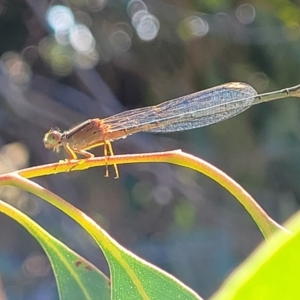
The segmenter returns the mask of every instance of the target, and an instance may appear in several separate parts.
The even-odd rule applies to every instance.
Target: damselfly
[[[86,150],[104,145],[104,156],[113,155],[113,151],[111,142],[138,132],[170,132],[187,130],[202,127],[222,121],[237,115],[252,106],[259,103],[291,96],[294,97],[300,97],[300,85],[293,87],[272,92],[258,95],[255,89],[246,83],[233,82],[225,84],[167,101],[155,106],[151,106],[127,111],[102,119],[97,118],[88,120],[67,131],[62,132],[52,129],[44,135],[44,144],[47,149],[53,148],[57,152],[62,145],[69,155],[69,159],[77,159],[77,153],[91,159],[94,155]],[[114,165],[117,179],[119,177],[117,166]],[[107,166],[105,176],[108,176]]]

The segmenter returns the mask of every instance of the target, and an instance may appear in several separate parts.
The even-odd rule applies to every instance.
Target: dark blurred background
[[[89,118],[103,118],[127,109],[152,105],[183,95],[231,81],[242,81],[250,84],[261,93],[298,84],[300,80],[300,1],[158,0],[71,0],[67,1],[1,0],[0,6],[0,172],[4,173],[13,170],[57,161],[67,156],[63,151],[58,154],[45,149],[42,140],[44,135],[52,126],[65,130]],[[263,239],[256,225],[242,206],[226,191],[211,180],[191,170],[165,164],[119,165],[120,179],[108,178],[104,178],[104,167],[35,179],[38,183],[61,196],[93,218],[118,241],[133,252],[171,273],[205,297],[213,293],[233,269],[243,261]],[[200,157],[219,167],[244,187],[276,221],[282,223],[298,210],[300,198],[300,135],[299,131],[300,103],[298,99],[286,99],[256,106],[235,118],[201,129],[162,135],[141,133],[113,143],[115,154],[137,153],[179,149]],[[49,263],[38,243],[19,225],[4,215],[0,215],[0,273],[7,299],[57,299],[56,285]],[[89,236],[73,221],[40,199],[14,188],[1,187],[0,198],[19,208],[55,236],[108,274],[108,270],[104,257]],[[94,154],[103,156],[103,148],[93,149]]]

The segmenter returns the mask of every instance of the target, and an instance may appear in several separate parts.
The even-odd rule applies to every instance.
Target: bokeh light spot
[[[55,33],[59,32],[63,32],[64,33],[69,31],[74,25],[74,17],[72,12],[68,7],[60,5],[49,7],[46,17],[48,23]]]
[[[38,48],[41,55],[44,60],[50,65],[52,69],[57,75],[61,76],[65,76],[71,73],[73,69],[72,62],[72,55],[70,49],[61,45],[57,43],[56,42],[54,38],[50,37],[46,37],[40,41]]]
[[[118,52],[124,52],[128,50],[130,48],[131,44],[131,38],[128,33],[121,29],[119,29],[113,32],[112,33],[109,38],[110,43],[115,51]]]
[[[11,82],[17,84],[21,84],[23,85],[28,83],[31,77],[31,70],[29,66],[22,58],[18,53],[12,52],[7,52],[3,54],[1,58],[1,62],[3,70],[8,76]]]
[[[209,30],[209,26],[207,22],[198,16],[190,16],[186,21],[192,34],[192,35],[200,37],[205,35],[207,34]]]
[[[127,12],[129,16],[129,17],[133,18],[133,16],[137,13],[141,11],[148,12],[146,4],[143,1],[139,0],[130,0],[127,7]]]
[[[146,204],[152,199],[152,195],[153,187],[148,182],[140,181],[142,182],[138,182],[133,188],[131,192],[133,198],[135,202],[141,205],[145,205]]]
[[[252,5],[248,4],[242,4],[237,8],[236,12],[236,16],[239,21],[244,24],[249,24],[254,21],[256,13],[255,9]]]
[[[295,23],[290,22],[290,23],[282,28],[282,32],[284,37],[289,41],[295,41],[299,39],[300,37],[300,27],[298,23],[294,22]]]
[[[173,193],[170,189],[169,187],[161,185],[160,185],[156,187],[153,192],[153,196],[156,202],[162,205],[167,205],[171,203],[173,195]]]
[[[79,52],[83,53],[90,52],[94,49],[95,45],[95,41],[89,29],[89,28],[84,25],[77,25],[72,28],[72,29],[70,33],[70,42],[74,49]]]
[[[137,11],[132,17],[131,20],[132,25],[136,28],[141,21],[143,17],[147,16],[148,14],[149,13],[145,10],[141,10]]]
[[[98,63],[99,59],[99,55],[97,51],[96,50],[92,50],[92,51],[83,54],[79,52],[75,53],[74,58],[75,62],[77,66],[83,69],[89,69],[93,67]]]
[[[22,268],[23,272],[29,276],[34,278],[35,277],[42,277],[48,275],[51,270],[49,263],[46,256],[45,255],[37,254],[31,254],[24,262]]]
[[[269,78],[268,77],[265,73],[261,72],[255,72],[251,74],[248,79],[249,84],[253,86],[256,90],[263,92],[267,90],[268,90],[270,82]]]
[[[157,36],[160,26],[158,19],[154,16],[150,14],[145,14],[137,23],[135,27],[138,35],[140,39],[145,41],[149,41],[153,40]]]
[[[174,214],[175,222],[183,229],[188,230],[192,228],[193,228],[196,218],[196,210],[193,204],[184,200],[184,201],[181,202],[177,204],[174,210]]]
[[[87,0],[87,5],[90,10],[95,11],[99,11],[103,9],[106,5],[107,4],[107,0]]]

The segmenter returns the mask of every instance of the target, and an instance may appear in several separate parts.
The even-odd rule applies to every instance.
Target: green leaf
[[[235,271],[219,290],[210,300],[228,299],[233,300],[262,299],[266,300],[281,299],[299,299],[300,291],[299,279],[300,269],[300,259],[299,255],[300,243],[300,214],[298,213],[289,223],[287,227],[294,233],[288,236],[282,233],[275,234],[273,238],[270,239],[268,243],[264,243],[254,252],[252,256]]]
[[[111,237],[94,221],[82,212],[60,197],[35,183],[19,176],[14,175],[10,177],[6,176],[6,184],[10,184],[28,191],[46,200],[67,214],[76,221],[93,237],[100,247],[107,259],[109,265],[111,278],[111,285],[112,299],[128,299],[132,300],[145,299],[157,300],[166,299],[183,299],[187,300],[201,299],[197,294],[172,276],[145,261],[128,251],[119,244]]]
[[[24,214],[11,206],[0,200],[0,211],[6,214],[17,221],[33,235],[41,245],[46,253],[51,263],[57,283],[59,295],[61,300],[78,299],[102,299],[106,300],[110,299],[110,290],[108,278],[94,266],[86,260],[63,244],[48,233],[37,224]]]
[[[105,252],[108,261],[110,266],[112,283],[112,299],[155,299],[159,300],[163,299],[165,300],[186,299],[184,300],[193,299],[201,299],[197,294],[172,276],[150,264],[126,250],[119,245],[115,245],[118,246],[111,252]]]

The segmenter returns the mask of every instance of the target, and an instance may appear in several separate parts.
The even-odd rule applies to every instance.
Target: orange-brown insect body
[[[114,134],[115,138],[112,138],[112,134],[107,136],[107,126],[102,123],[101,119],[95,118],[97,119],[90,119],[82,123],[68,131],[60,132],[55,130],[51,130],[45,134],[44,140],[44,144],[47,149],[53,148],[57,152],[62,145],[66,151],[71,159],[77,159],[77,154],[83,155],[88,158],[94,157],[94,155],[86,150],[88,150],[99,146],[104,145],[104,154],[107,159],[108,151],[109,149],[110,155],[113,155],[113,151],[110,142],[111,140],[119,138],[124,135],[123,132],[121,136],[115,135]],[[118,172],[117,167],[118,166],[114,165],[116,173],[116,178],[118,178]],[[108,172],[106,169],[106,176],[108,176]]]
[[[105,143],[105,138],[104,127],[101,123],[101,119],[92,119],[86,121],[70,130],[63,133],[62,140],[63,144],[67,143],[72,150],[85,150],[93,148],[96,144],[97,146]]]

